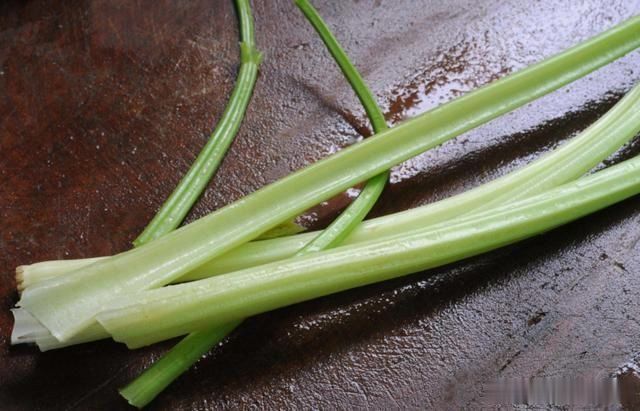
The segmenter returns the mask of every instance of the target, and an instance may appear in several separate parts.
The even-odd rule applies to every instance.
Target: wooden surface
[[[85,1],[4,1],[0,6],[0,371],[0,409],[11,410],[127,408],[115,392],[172,344],[163,344],[131,352],[121,345],[106,341],[42,354],[32,347],[9,347],[10,308],[16,301],[14,266],[42,260],[106,255],[126,250],[191,163],[225,106],[238,68],[237,26],[232,1]],[[574,376],[594,373],[606,377],[640,362],[640,198],[635,197],[600,213],[515,246],[448,267],[286,308],[250,320],[157,399],[150,409],[289,408],[421,408],[444,409],[475,405],[483,397],[482,386],[502,377]],[[446,1],[316,1],[316,5],[373,88],[393,124],[560,50],[640,12],[639,0]],[[363,112],[315,34],[289,0],[255,1],[257,44],[266,56],[247,118],[222,168],[189,218],[189,222],[295,170],[358,140],[369,133]],[[393,169],[392,183],[372,214],[381,215],[434,201],[507,173],[579,132],[615,103],[640,77],[640,54],[636,52],[584,80]],[[346,194],[310,211],[301,220],[309,227],[323,227],[349,199]],[[612,158],[614,162],[640,152],[638,139]]]

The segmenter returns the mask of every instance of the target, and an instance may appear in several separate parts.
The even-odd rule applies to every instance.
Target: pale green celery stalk
[[[355,235],[355,240],[361,241],[397,235],[416,227],[433,227],[434,223],[439,220],[446,224],[452,218],[437,210],[463,214],[468,210],[477,210],[481,205],[491,202],[491,198],[506,197],[505,203],[518,198],[524,198],[524,193],[535,194],[568,181],[582,174],[613,152],[640,131],[640,86],[637,86],[600,119],[585,131],[553,152],[546,155],[526,167],[485,185],[458,196],[400,214],[406,217],[410,214],[412,219],[403,220],[394,216],[384,217],[387,226],[398,230],[379,230],[369,233],[372,222],[365,223],[363,228],[366,232],[360,236]],[[25,332],[35,332],[35,335],[21,335],[21,330],[16,330],[12,333],[13,343],[36,342],[42,351],[109,337],[98,324],[74,337],[65,343],[61,343],[53,337],[34,319],[23,324],[24,310],[14,310],[16,327],[20,327]],[[64,268],[65,263],[77,264],[86,263],[85,259],[40,263],[24,267],[25,274],[35,269],[34,274]],[[244,261],[259,253],[263,261],[255,261],[256,265],[272,261],[265,258],[265,251],[279,248],[274,241],[253,243],[248,245],[272,244],[268,247],[250,252],[243,258],[242,253],[236,257],[238,261]],[[211,275],[234,271],[232,262],[228,271],[210,263],[211,272],[203,272],[202,278]],[[293,244],[290,248],[287,257],[304,245],[304,241]],[[226,257],[234,261],[234,251],[220,258],[223,262]],[[466,201],[453,202],[462,196]],[[310,240],[314,234],[306,235],[306,241]],[[480,196],[470,196],[471,193],[480,193]],[[246,267],[236,264],[241,269]]]
[[[525,198],[522,193],[537,194],[580,176],[616,150],[640,131],[640,84],[632,90],[599,120],[578,136],[525,167],[484,185],[459,195],[415,209],[366,222],[351,238],[356,237],[350,244],[393,237],[412,230],[416,227],[431,228],[456,222],[466,214],[466,218],[474,218],[478,213],[478,209],[495,198],[504,195],[508,198],[503,204],[507,204],[515,200]],[[62,344],[51,336],[39,336],[34,340],[24,339],[19,342],[36,342],[42,351],[87,341],[87,335],[96,339],[107,338],[108,334],[87,333],[83,332],[80,336],[76,336]],[[275,240],[251,243],[240,251],[246,251],[259,244],[271,244],[273,247],[259,249],[254,247],[255,253],[262,253],[262,261],[252,261],[259,265],[272,261],[264,258],[272,248],[279,248]],[[213,273],[202,272],[202,278],[236,270],[223,271],[219,266],[210,265]],[[293,255],[305,242],[292,245],[287,256]],[[295,238],[305,237],[308,242],[316,234],[310,233]],[[234,260],[242,261],[242,255],[233,256],[228,255]],[[21,328],[33,331],[28,324]],[[495,207],[485,207],[484,210],[495,210]],[[534,192],[529,192],[528,187],[535,187]],[[20,320],[16,315],[16,326]],[[571,168],[567,168],[565,164],[571,164]],[[248,268],[237,264],[241,269]],[[253,255],[250,251],[247,258]],[[43,333],[40,328],[36,332]]]
[[[109,302],[122,293],[153,288],[167,284],[204,263],[247,241],[316,204],[407,159],[531,101],[589,73],[640,46],[640,17],[635,17],[554,57],[515,73],[354,145],[299,171],[201,219],[148,244],[93,264],[62,277],[57,277],[25,290],[20,303],[58,339],[64,341],[91,324],[97,313],[109,307]]]
[[[440,225],[445,225],[457,222],[456,214],[463,215],[470,210],[466,218],[475,218],[478,214],[478,208],[504,193],[511,200],[502,204],[508,204],[514,200],[525,198],[522,193],[537,194],[578,177],[601,161],[640,131],[640,86],[637,86],[599,120],[581,134],[562,146],[525,167],[475,189],[442,201],[405,212],[368,221],[351,238],[350,244],[357,244],[375,239],[380,240],[401,235],[418,227],[434,229]],[[95,339],[108,338],[108,333],[96,334],[82,332],[81,336],[73,338],[66,343],[60,343],[51,335],[21,342],[36,342],[42,351],[87,341],[86,336],[91,336]],[[264,257],[271,248],[278,248],[275,240],[251,243],[240,251],[248,252],[247,259],[254,254],[249,251],[253,248],[256,253],[262,253],[263,262],[255,261],[257,266],[280,258],[269,259]],[[232,271],[221,270],[219,266],[211,266],[212,272],[193,273],[206,277]],[[287,257],[293,255],[305,242],[289,246]],[[232,257],[232,261],[242,261],[242,253],[236,257],[230,256],[233,252],[226,255]],[[295,238],[305,237],[308,242],[316,234],[310,233]],[[236,265],[238,270],[250,267],[230,263],[229,267]],[[271,244],[273,247],[254,248],[262,244]],[[529,186],[537,188],[534,193],[529,193]],[[572,169],[562,166],[567,163],[572,163]],[[495,211],[495,207],[484,208]]]
[[[219,166],[239,129],[249,103],[256,80],[261,57],[261,53],[255,48],[253,23],[251,13],[240,13],[241,61],[238,77],[232,94],[223,114],[206,144],[187,173],[144,230],[133,242],[136,247],[162,236],[167,233],[172,231],[180,225],[191,208],[205,189],[209,181]],[[237,5],[249,0],[236,1]]]
[[[127,386],[119,392],[133,405],[141,408],[154,399],[158,394],[206,353],[223,338],[240,324],[242,320],[225,325],[222,329],[218,326],[203,330],[192,332],[160,359]],[[300,255],[335,246],[353,230],[366,216],[376,202],[386,183],[389,173],[385,172],[368,181],[355,201],[327,228],[297,253]],[[320,17],[309,3],[303,0],[295,1],[311,22],[328,48],[362,104],[376,133],[387,128],[383,113],[377,105],[371,92],[358,72]],[[266,234],[273,235],[274,228]]]
[[[499,211],[495,210],[434,229],[417,229],[399,236],[331,249],[203,280],[130,294],[115,302],[113,308],[98,315],[97,320],[115,339],[134,347],[183,334],[191,330],[229,322],[307,300],[421,271],[464,259],[547,231],[640,193],[640,156],[539,195],[500,207]]]
[[[524,167],[488,183],[447,199],[403,212],[366,221],[345,239],[345,243],[352,244],[409,230],[418,225],[425,227],[431,224],[473,211],[499,198],[501,203],[539,193],[574,179],[585,173],[618,149],[635,135],[640,127],[637,118],[628,114],[640,113],[640,85],[637,85],[610,110],[590,127],[568,142]],[[247,243],[221,256],[206,263],[185,275],[178,281],[189,281],[234,271],[290,257],[318,234],[307,233],[291,237]],[[19,267],[20,277],[24,279],[24,284],[31,285],[52,277],[65,274],[73,269],[89,265],[97,259],[48,261]]]

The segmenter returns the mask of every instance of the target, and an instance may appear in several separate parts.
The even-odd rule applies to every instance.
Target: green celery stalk
[[[53,278],[24,291],[20,303],[59,340],[64,341],[92,323],[97,313],[108,307],[111,300],[128,291],[154,288],[168,283],[207,261],[255,237],[261,233],[361,181],[380,173],[394,165],[554,90],[628,53],[640,45],[640,17],[635,17],[554,57],[515,73],[337,153],[260,190],[212,214],[141,247],[95,263],[66,276]]]
[[[312,25],[337,63],[362,104],[376,134],[388,128],[382,111],[376,102],[372,93],[360,74],[350,61],[346,53],[319,14],[307,0],[295,0],[295,3]],[[383,191],[389,177],[389,171],[386,170],[368,181],[356,199],[324,230],[302,248],[297,254],[300,255],[333,247],[339,244],[361,223],[372,208]]]
[[[186,371],[206,353],[210,350],[212,345],[220,341],[242,322],[236,321],[230,323],[205,330],[191,333],[147,369],[131,383],[120,390],[120,394],[132,405],[138,408],[142,408],[150,402],[179,376]]]
[[[554,189],[540,195],[509,204],[492,211],[433,229],[418,229],[395,237],[336,248],[190,283],[175,285],[153,290],[134,292],[113,303],[112,308],[99,314],[97,319],[116,341],[124,342],[132,348],[186,333],[191,330],[232,321],[322,296],[440,266],[485,252],[544,232],[640,193],[640,156]]]
[[[635,136],[640,126],[637,119],[628,114],[640,112],[640,85],[637,85],[611,109],[590,127],[568,142],[524,167],[488,183],[452,197],[403,212],[366,221],[345,239],[345,243],[352,244],[408,230],[416,225],[425,226],[476,210],[499,198],[501,202],[524,198],[528,195],[538,194],[548,189],[572,180],[587,172]],[[191,281],[238,270],[290,257],[318,234],[307,233],[289,237],[248,243],[204,264],[182,277],[177,281]],[[26,287],[56,276],[64,275],[71,271],[107,257],[49,261],[18,267],[19,286]]]
[[[251,13],[242,11],[249,7],[248,0],[236,0],[240,22],[240,35],[241,63],[235,87],[219,122],[216,126],[207,143],[199,154],[187,173],[182,179],[151,221],[137,238],[132,242],[136,246],[143,245],[172,231],[180,225],[193,205],[205,189],[209,181],[218,168],[239,129],[249,103],[257,77],[258,70],[261,59],[261,53],[255,48],[253,23]]]
[[[479,211],[484,204],[490,203],[491,199],[504,196],[508,199],[501,204],[508,204],[518,199],[525,199],[526,195],[538,194],[580,176],[616,150],[640,131],[640,85],[638,85],[600,119],[586,130],[554,151],[543,156],[529,165],[507,175],[462,194],[408,211],[368,221],[354,233],[349,244],[354,244],[398,236],[417,227],[432,229],[440,225],[455,223],[461,218],[471,218],[484,211]],[[60,348],[65,346],[109,337],[105,330],[99,333],[93,328],[83,332],[64,343],[60,343],[50,335],[42,336],[43,330],[37,330],[38,338],[25,338],[18,333],[14,342],[36,342],[41,350]],[[218,267],[212,266],[213,273],[195,273],[203,278],[224,273],[224,271],[215,272]],[[269,244],[275,247],[274,240],[254,243],[252,245]],[[28,324],[20,328],[28,332],[34,332]],[[294,254],[299,247],[291,247],[288,257]],[[495,210],[496,206],[485,208],[486,211]],[[270,247],[255,252],[270,251]],[[16,326],[20,325],[16,314]],[[254,265],[248,265],[237,269],[247,268]],[[305,235],[310,240],[313,234]],[[265,264],[269,260],[257,264]],[[57,268],[58,262],[53,262]]]

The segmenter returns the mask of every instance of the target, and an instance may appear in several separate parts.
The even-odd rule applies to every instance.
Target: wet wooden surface
[[[132,352],[114,342],[101,342],[42,354],[32,347],[9,347],[10,308],[16,301],[13,267],[42,260],[106,255],[127,249],[192,161],[225,106],[238,68],[237,26],[232,1],[4,1],[0,6],[0,361],[0,408],[11,410],[128,408],[115,392],[171,345],[163,344]],[[482,386],[501,377],[540,377],[594,374],[608,376],[640,362],[640,198],[636,197],[590,217],[512,247],[448,267],[286,308],[250,320],[156,400],[150,409],[289,408],[456,408],[475,405],[482,398]],[[371,85],[393,124],[558,51],[640,12],[640,0],[535,1],[319,1],[314,2]],[[257,43],[266,56],[246,120],[222,168],[189,218],[189,222],[295,170],[359,140],[370,131],[361,109],[313,31],[289,1],[255,1]],[[379,215],[420,205],[454,194],[513,170],[579,132],[615,103],[640,77],[640,55],[636,52],[579,82],[394,169],[391,184],[372,214]],[[309,227],[321,227],[349,200],[347,194],[309,212],[302,220]],[[638,139],[612,158],[613,162],[640,152]]]

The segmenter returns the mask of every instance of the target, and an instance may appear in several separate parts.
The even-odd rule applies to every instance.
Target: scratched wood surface
[[[188,167],[225,107],[238,67],[238,32],[232,1],[6,1],[0,4],[0,351],[0,408],[10,410],[78,409],[126,409],[116,391],[166,350],[170,342],[135,351],[107,341],[42,354],[32,347],[8,347],[12,320],[8,310],[16,301],[14,266],[42,260],[106,255],[126,250]],[[251,319],[151,404],[151,409],[288,408],[359,409],[471,407],[483,399],[483,385],[502,378],[622,374],[632,388],[638,382],[632,370],[640,360],[640,258],[640,198],[635,197],[604,211],[521,244],[448,267],[290,307]],[[558,51],[640,12],[640,0],[535,1],[415,1],[367,0],[340,2],[314,1],[372,87],[393,124]],[[299,168],[355,142],[370,133],[364,114],[315,34],[289,1],[254,1],[257,43],[266,56],[247,118],[226,160],[188,220],[193,220]],[[372,214],[380,215],[420,205],[454,194],[513,170],[579,132],[615,103],[640,77],[640,57],[637,52],[563,90],[393,169],[392,183]],[[308,227],[323,227],[351,198],[347,193],[311,210],[300,219]],[[640,153],[640,141],[636,140],[611,158],[612,162]]]

